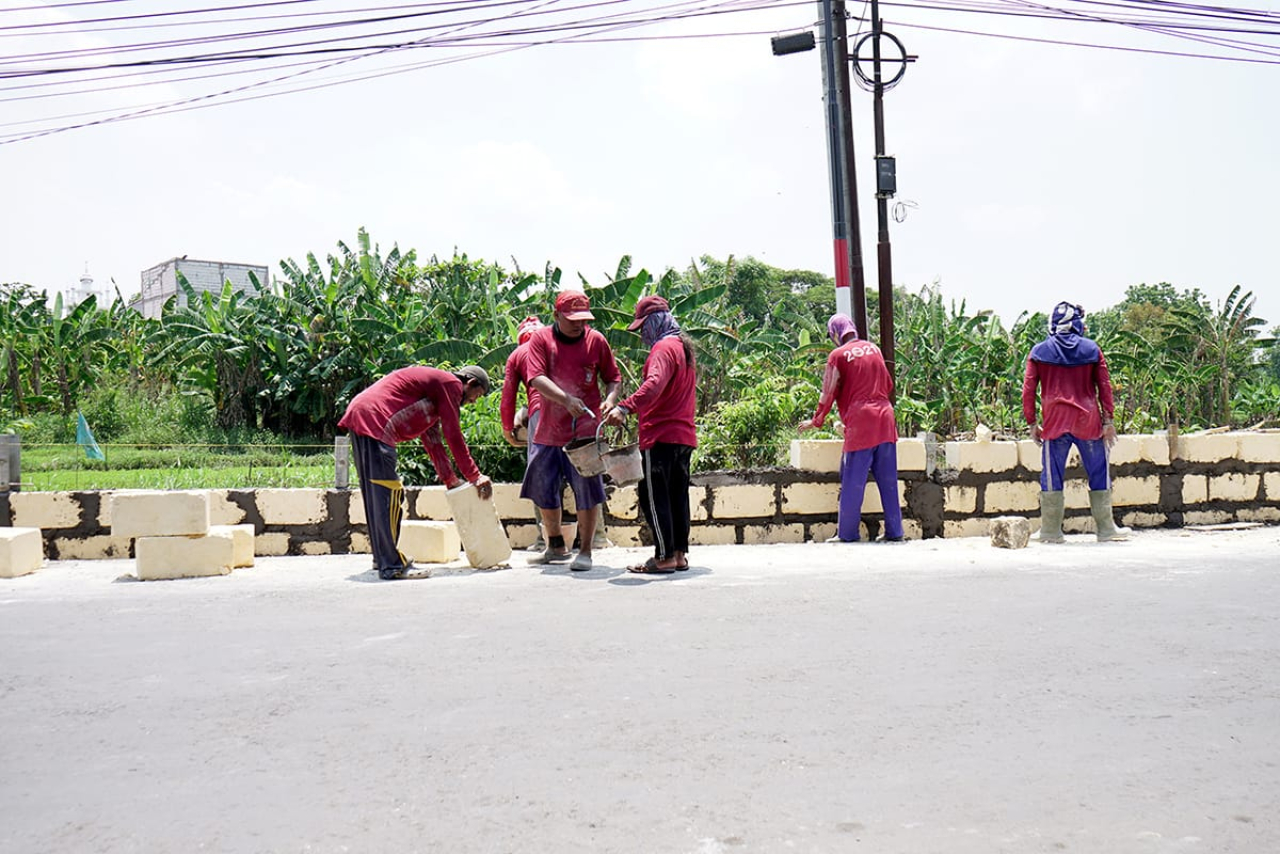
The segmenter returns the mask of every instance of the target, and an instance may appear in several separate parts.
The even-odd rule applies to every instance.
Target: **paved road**
[[[585,575],[525,566],[484,574],[455,569],[428,580],[376,583],[364,557],[272,558],[223,578],[144,583],[129,580],[129,561],[57,563],[28,578],[0,581],[0,852],[181,852],[947,852],[1276,852],[1280,839],[1280,527],[1237,531],[1142,532],[1132,542],[998,550],[979,540],[850,545],[711,547],[695,550],[692,572],[645,578],[602,566]],[[596,562],[619,567],[639,551],[608,550]]]

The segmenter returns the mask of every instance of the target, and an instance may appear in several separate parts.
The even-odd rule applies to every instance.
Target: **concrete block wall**
[[[1172,443],[1164,435],[1122,436],[1112,454],[1113,501],[1118,522],[1133,527],[1167,527],[1235,521],[1280,524],[1280,431],[1183,435]],[[1038,519],[1040,451],[1031,441],[933,444],[921,438],[899,441],[899,478],[896,491],[908,538],[986,536],[991,519],[1008,515]],[[690,489],[693,544],[821,541],[835,533],[840,441],[794,441],[791,451],[792,467],[696,475]],[[265,489],[208,491],[209,525],[252,525],[256,555],[368,553],[367,532],[359,490]],[[110,491],[65,493],[0,493],[0,526],[40,528],[49,560],[133,557],[131,539],[112,531]],[[607,536],[620,546],[642,546],[651,542],[633,487],[610,488],[606,517]],[[523,548],[536,537],[533,505],[519,497],[519,484],[496,484],[494,500],[512,547]],[[1087,486],[1077,460],[1069,463],[1066,495],[1067,531],[1091,531]],[[451,518],[443,487],[407,488],[406,519],[447,521]],[[879,535],[883,517],[878,488],[869,482],[863,506],[864,538]],[[574,521],[571,496],[566,503],[566,520]]]

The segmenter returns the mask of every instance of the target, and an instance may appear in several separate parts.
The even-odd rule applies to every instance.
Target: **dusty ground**
[[[644,578],[619,571],[644,553],[609,549],[587,575],[523,565],[484,574],[456,568],[426,580],[377,583],[364,557],[272,558],[223,578],[143,583],[130,580],[129,561],[54,563],[31,577],[0,581],[0,852],[732,852],[1275,852],[1280,845],[1280,528],[1141,532],[1131,542],[996,550],[982,540],[700,548],[688,574]]]

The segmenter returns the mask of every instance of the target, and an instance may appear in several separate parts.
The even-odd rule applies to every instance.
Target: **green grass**
[[[22,452],[22,481],[24,489],[32,491],[66,491],[112,489],[240,489],[282,487],[332,487],[334,483],[334,465],[332,449],[324,446],[231,446],[197,445],[153,447],[141,446],[103,446],[106,461],[87,460],[77,445],[24,445]]]

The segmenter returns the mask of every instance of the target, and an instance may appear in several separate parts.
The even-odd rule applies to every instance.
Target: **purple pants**
[[[1078,450],[1088,479],[1090,490],[1108,490],[1111,485],[1109,477],[1108,454],[1104,439],[1082,440],[1067,432],[1061,436],[1042,443],[1042,466],[1041,483],[1042,491],[1062,491],[1064,487],[1064,477],[1067,457],[1073,444]]]
[[[860,540],[861,511],[868,474],[875,480],[881,499],[884,517],[884,538],[892,540],[903,538],[903,524],[901,510],[898,501],[896,443],[886,442],[871,448],[843,453],[841,461],[841,485],[838,512],[837,535],[843,541],[851,542]]]

